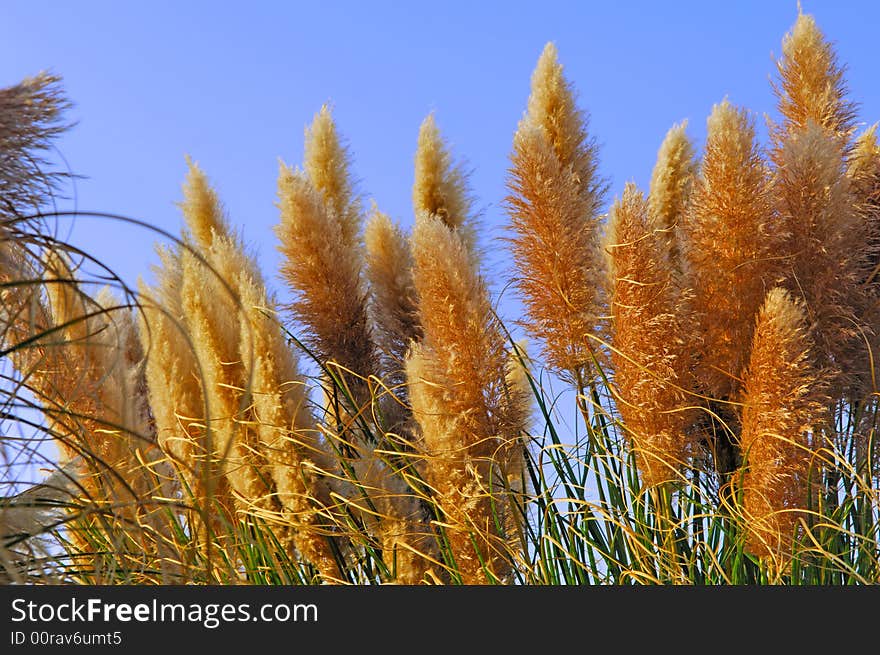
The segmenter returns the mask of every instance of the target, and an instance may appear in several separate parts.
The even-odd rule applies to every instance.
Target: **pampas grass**
[[[377,344],[384,360],[384,375],[397,393],[405,396],[404,373],[404,361],[411,342],[421,340],[422,330],[418,316],[417,297],[413,279],[413,263],[408,237],[386,214],[374,209],[366,225],[365,236],[367,256],[367,274],[371,290],[370,303],[371,323]]]
[[[56,241],[40,213],[63,182],[44,157],[60,132],[65,101],[57,78],[42,75],[0,92],[0,349],[10,363],[1,383],[5,496],[0,501],[0,579],[10,582],[264,584],[871,584],[880,581],[880,479],[876,444],[877,144],[873,128],[855,137],[856,108],[847,98],[843,67],[811,17],[799,13],[777,67],[778,119],[761,145],[752,113],[725,100],[711,110],[705,144],[691,143],[681,122],[662,139],[647,196],[630,183],[609,208],[595,140],[552,43],[545,48],[532,75],[526,114],[515,128],[507,184],[509,271],[484,260],[485,231],[464,169],[429,114],[419,129],[412,193],[415,221],[411,232],[362,198],[352,178],[352,156],[326,105],[306,129],[302,169],[281,165],[278,181],[280,271],[265,276],[205,173],[191,160],[183,188],[181,236],[157,247],[159,263],[135,293],[75,247]],[[512,285],[523,302],[523,316],[510,316],[491,293]],[[287,297],[271,292],[276,275]]]
[[[711,398],[724,399],[736,394],[740,386],[741,375],[747,361],[755,316],[768,289],[778,282],[780,265],[779,256],[786,236],[780,223],[773,215],[766,164],[756,140],[754,123],[746,111],[735,107],[726,100],[714,107],[708,121],[705,151],[683,225],[684,247],[690,286],[694,291],[694,309],[697,314],[704,343],[699,364],[699,374],[703,387]]]
[[[774,288],[769,292],[756,320],[755,337],[744,385],[742,444],[747,468],[743,476],[743,509],[749,531],[747,541],[749,550],[759,556],[777,558],[791,550],[791,545],[802,525],[820,476],[819,466],[821,461],[816,454],[822,444],[822,430],[827,419],[827,400],[824,396],[825,385],[810,353],[812,345],[806,327],[806,317],[801,306],[782,288]],[[772,562],[776,569],[787,564],[784,559]]]
[[[428,115],[420,126],[415,161],[415,177],[413,187],[413,206],[415,214],[425,213],[436,216],[447,226],[460,232],[466,244],[472,249],[476,247],[476,235],[472,212],[472,201],[467,186],[467,175],[461,164],[453,161],[452,153],[444,142],[433,114]]]
[[[778,143],[788,134],[793,134],[804,129],[812,122],[836,137],[847,138],[852,134],[856,113],[856,106],[847,97],[847,86],[844,67],[840,65],[832,45],[824,36],[812,16],[799,12],[796,23],[782,41],[782,56],[777,63],[777,80],[771,85],[778,100],[778,108],[782,118],[781,124],[773,126],[774,139]]]
[[[680,267],[679,255],[678,234],[689,199],[698,167],[693,145],[686,133],[687,121],[683,121],[668,131],[660,147],[652,174],[648,199],[651,220],[655,229],[663,231],[667,242],[672,265]]]
[[[619,409],[633,447],[644,482],[648,487],[677,479],[696,451],[693,427],[698,399],[694,396],[693,363],[700,344],[686,338],[693,316],[689,305],[690,297],[679,287],[663,230],[654,228],[648,203],[634,185],[628,184],[622,197],[612,208],[606,248],[609,254],[611,277],[611,309],[614,350],[612,354]]]
[[[811,323],[816,325],[817,365],[833,368],[842,386],[854,385],[866,373],[867,355],[866,344],[871,328],[860,319],[869,302],[863,282],[870,272],[869,226],[858,211],[851,181],[846,175],[840,141],[812,122],[805,130],[787,139],[780,153],[775,187],[779,214],[789,234],[786,280],[788,288],[798,297],[804,299]]]
[[[310,179],[303,173],[282,166],[278,183],[281,221],[276,231],[280,243],[279,248],[285,259],[282,273],[295,298],[289,309],[295,318],[306,327],[309,343],[322,360],[335,362],[344,369],[366,375],[375,372],[375,354],[367,316],[367,301],[361,277],[362,260],[359,246],[350,240],[352,226],[329,207]]]
[[[594,356],[596,334],[602,314],[600,256],[598,248],[599,226],[598,216],[604,193],[604,183],[598,176],[597,147],[588,135],[586,115],[576,107],[573,88],[564,77],[554,44],[547,44],[533,73],[527,113],[517,128],[508,185],[510,193],[506,200],[512,226],[511,249],[518,272],[516,282],[523,299],[528,319],[526,326],[532,336],[542,344],[544,356],[551,367],[575,379],[584,378]]]
[[[485,283],[474,269],[466,241],[435,216],[423,214],[417,220],[413,238],[414,280],[418,298],[419,318],[425,334],[422,343],[412,349],[406,365],[414,417],[421,427],[420,439],[425,455],[424,464],[426,480],[436,492],[457,572],[465,584],[506,579],[510,567],[505,541],[504,519],[498,519],[511,510],[506,507],[505,482],[522,425],[507,390],[507,365],[504,336],[492,311]]]

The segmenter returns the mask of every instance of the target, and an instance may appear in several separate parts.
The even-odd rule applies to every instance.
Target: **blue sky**
[[[267,278],[278,288],[274,227],[278,219],[274,203],[278,158],[297,164],[302,156],[303,129],[323,102],[331,101],[338,126],[352,147],[361,192],[404,224],[411,224],[412,163],[419,123],[432,109],[456,154],[467,161],[484,222],[483,245],[501,235],[505,217],[500,205],[512,136],[527,101],[530,73],[546,41],[555,41],[565,68],[591,118],[591,131],[601,143],[601,172],[610,180],[613,197],[629,179],[646,188],[659,143],[672,123],[689,118],[689,133],[701,143],[711,105],[726,97],[755,111],[760,126],[765,112],[775,112],[769,81],[783,36],[797,18],[795,1],[689,2],[446,2],[440,3],[328,2],[50,2],[43,0],[5,0],[0,8],[5,37],[0,42],[0,87],[46,68],[63,76],[77,126],[58,143],[72,170],[87,177],[76,184],[77,208],[126,214],[176,233],[181,221],[177,207],[188,153],[204,167],[249,244],[256,249]],[[880,3],[807,1],[803,5],[836,46],[864,122],[880,121],[880,96],[876,69]],[[132,282],[154,262],[150,232],[81,217],[71,239]],[[496,252],[492,260],[496,271],[506,263]]]

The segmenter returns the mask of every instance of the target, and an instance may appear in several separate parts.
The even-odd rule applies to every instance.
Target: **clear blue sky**
[[[273,226],[278,221],[274,202],[278,159],[300,163],[304,127],[325,100],[333,103],[338,126],[352,146],[361,191],[402,223],[411,224],[412,162],[419,122],[433,109],[456,154],[467,160],[485,223],[484,245],[500,234],[505,218],[500,206],[512,136],[526,103],[531,71],[544,44],[552,39],[591,119],[591,130],[601,142],[601,169],[617,195],[628,179],[646,187],[659,143],[672,123],[688,118],[691,135],[701,142],[711,105],[726,97],[757,112],[759,123],[775,107],[768,80],[783,36],[796,19],[796,1],[686,2],[477,2],[407,3],[369,2],[125,2],[6,0],[0,6],[0,86],[47,68],[63,76],[78,125],[58,143],[73,171],[88,177],[77,184],[77,207],[126,214],[177,233],[181,221],[177,208],[187,152],[202,164],[247,240],[258,250],[266,276],[277,286]],[[804,0],[804,11],[812,13],[848,67],[852,98],[862,105],[861,121],[880,121],[877,57],[880,3]],[[81,218],[73,235],[76,244],[98,256],[131,283],[154,262],[151,233]]]

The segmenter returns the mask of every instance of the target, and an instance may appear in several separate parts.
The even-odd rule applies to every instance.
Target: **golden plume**
[[[111,526],[128,558],[154,558],[168,552],[163,545],[171,536],[156,498],[169,498],[174,493],[150,417],[142,364],[143,355],[131,310],[104,288],[93,298],[84,292],[70,259],[62,252],[50,251],[46,256],[44,278],[48,302],[49,329],[40,341],[43,355],[29,372],[29,384],[40,401],[61,454],[61,462],[81,461],[77,471],[78,505],[83,514],[72,522],[70,540],[86,556],[96,547],[87,536],[96,522]],[[150,565],[166,567],[152,559]]]
[[[351,163],[351,155],[339,135],[329,107],[325,104],[314,117],[312,124],[305,131],[304,160],[303,164],[305,172],[310,182],[326,204],[328,212],[340,227],[340,238],[345,247],[351,249],[350,258],[358,257],[360,253],[359,247],[361,226],[361,203],[355,193],[350,171]]]
[[[743,511],[748,529],[747,548],[754,554],[770,558],[778,568],[786,563],[800,520],[804,518],[812,485],[818,482],[819,470],[813,457],[821,442],[821,432],[827,419],[827,400],[819,373],[814,365],[807,319],[802,305],[781,288],[774,288],[769,292],[757,318],[750,361],[745,376],[741,444],[746,465],[742,481]]]
[[[665,231],[655,229],[648,203],[633,183],[627,183],[622,198],[613,205],[606,242],[611,274],[612,359],[618,407],[628,435],[633,445],[644,482],[649,487],[678,478],[680,471],[695,451],[695,439],[689,430],[695,419],[695,400],[690,395],[695,344],[687,339],[692,320],[687,303],[688,297],[678,288],[674,271],[670,263]]]
[[[367,257],[367,277],[370,283],[370,308],[371,322],[377,345],[384,358],[384,367],[388,381],[394,389],[399,389],[404,379],[404,359],[412,341],[419,341],[422,332],[417,313],[417,301],[412,272],[412,257],[407,236],[386,214],[374,208],[366,225],[365,238]]]
[[[580,191],[585,221],[594,217],[602,203],[606,184],[598,175],[598,146],[588,133],[588,115],[577,107],[575,91],[569,81],[565,78],[555,45],[551,42],[545,45],[531,78],[531,93],[528,100],[526,120],[541,128],[545,133],[553,150],[563,167],[570,167]]]
[[[366,296],[361,281],[361,259],[357,251],[353,251],[344,235],[343,226],[336,218],[306,175],[282,165],[278,183],[279,204],[281,221],[275,230],[280,242],[279,249],[284,258],[280,273],[295,297],[289,308],[294,316],[304,327],[309,343],[322,361],[333,361],[351,373],[353,387],[363,387],[363,378],[375,372],[375,355],[368,322]],[[360,392],[355,398],[360,402],[364,395]]]
[[[204,252],[204,261],[189,250],[181,251],[181,308],[199,368],[204,408],[200,415],[204,423],[206,449],[222,471],[234,496],[236,508],[243,518],[255,508],[278,512],[277,501],[268,480],[267,463],[259,448],[257,435],[244,420],[245,396],[251,385],[250,373],[242,360],[239,321],[241,310],[234,284],[235,276],[250,264],[238,240],[226,234],[214,234],[212,243]],[[184,212],[191,230],[195,208],[184,204]]]
[[[734,397],[740,385],[740,376],[748,360],[755,316],[769,288],[778,282],[781,267],[779,259],[784,247],[785,234],[773,214],[767,167],[756,142],[754,125],[746,111],[735,107],[726,100],[714,106],[708,121],[707,142],[699,176],[695,182],[683,228],[683,251],[690,277],[689,284],[694,290],[694,306],[705,346],[701,349],[700,381],[708,394],[717,400]]]
[[[880,283],[880,223],[880,146],[877,139],[877,123],[858,135],[849,157],[847,174],[853,185],[856,207],[860,214],[867,233],[867,253],[869,269],[866,281],[871,287],[875,296],[878,294],[878,283]]]
[[[146,385],[159,446],[169,457],[181,480],[183,502],[194,508],[187,516],[189,527],[200,550],[206,554],[209,541],[223,539],[234,511],[234,503],[227,483],[207,446],[205,439],[205,409],[200,368],[185,321],[181,294],[183,276],[180,247],[156,247],[161,264],[152,268],[157,282],[152,287],[141,280],[139,284],[140,306],[138,325],[140,341],[144,344]]]
[[[670,252],[670,261],[673,266],[679,267],[678,231],[684,215],[698,167],[693,146],[686,133],[687,120],[675,125],[668,131],[659,149],[655,166],[653,170],[648,198],[650,219],[655,230],[663,230]]]
[[[509,195],[506,199],[513,235],[510,240],[518,273],[516,282],[528,315],[527,330],[542,344],[545,357],[550,367],[574,379],[582,376],[592,360],[594,348],[590,338],[596,334],[602,313],[600,258],[598,252],[598,216],[605,187],[597,176],[596,146],[587,136],[585,115],[576,108],[572,89],[564,78],[552,44],[547,45],[533,74],[527,115],[520,123],[515,136],[508,182]]]
[[[376,355],[368,320],[367,297],[363,279],[364,257],[361,230],[361,207],[350,177],[350,155],[342,143],[328,108],[324,106],[306,131],[304,172],[292,170],[282,164],[278,182],[280,223],[275,230],[280,242],[279,249],[283,257],[281,274],[295,298],[288,308],[304,329],[308,343],[323,364],[332,363],[334,376],[348,391],[357,407],[345,409],[345,413],[362,411],[370,401],[367,378],[377,373]]]
[[[445,517],[446,536],[463,582],[469,584],[504,578],[509,572],[510,547],[500,529],[506,522],[505,515],[511,510],[505,490],[509,459],[523,429],[506,396],[507,357],[504,340],[489,300],[488,292],[462,237],[431,215],[418,215],[413,237],[414,276],[424,340],[413,348],[406,364],[413,415],[420,426],[426,480],[435,492],[436,501]]]
[[[331,540],[336,532],[332,514],[328,476],[331,469],[328,452],[308,407],[305,381],[299,373],[296,357],[288,345],[277,319],[275,301],[269,295],[258,270],[249,259],[235,277],[234,282],[242,303],[240,318],[241,359],[250,372],[253,422],[280,507],[277,516],[269,512],[263,517],[281,526],[282,543],[289,540],[304,558],[314,565],[324,581],[336,581],[341,576]]]
[[[859,213],[853,182],[846,174],[839,140],[816,124],[810,122],[804,130],[788,138],[781,147],[775,181],[777,210],[790,235],[786,263],[787,287],[793,295],[806,301],[804,309],[811,326],[815,326],[817,365],[831,368],[839,384],[853,384],[865,371],[867,359],[865,339],[870,336],[870,327],[862,316],[869,304],[866,287],[861,283],[869,276],[868,226]]]
[[[450,228],[460,231],[466,244],[472,249],[476,247],[476,232],[473,224],[472,207],[473,203],[467,187],[467,176],[461,165],[454,164],[451,152],[444,143],[436,123],[433,112],[425,118],[420,127],[415,162],[415,179],[413,187],[413,203],[415,214],[425,213],[437,216]]]
[[[773,89],[778,101],[778,108],[783,120],[781,125],[770,127],[777,149],[788,135],[801,131],[811,122],[816,124],[831,134],[847,140],[853,132],[856,109],[854,104],[847,99],[847,89],[843,67],[838,64],[836,53],[817,26],[813,16],[799,12],[796,22],[783,39],[782,56],[777,63],[778,80],[773,83]]]

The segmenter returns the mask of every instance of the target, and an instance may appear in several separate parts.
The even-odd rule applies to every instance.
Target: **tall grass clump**
[[[510,266],[491,261],[467,171],[446,142],[432,113],[415,132],[411,222],[387,214],[358,189],[353,152],[326,105],[306,129],[301,164],[281,165],[277,182],[279,271],[266,275],[202,169],[190,160],[179,206],[184,224],[178,236],[161,233],[154,270],[132,290],[83,250],[56,238],[57,200],[71,175],[57,172],[50,156],[69,106],[57,78],[43,74],[0,92],[0,347],[2,351],[0,577],[4,582],[105,584],[875,584],[880,581],[880,451],[876,435],[880,217],[880,157],[875,126],[861,130],[842,64],[811,16],[800,13],[784,41],[773,84],[778,104],[764,144],[753,113],[724,97],[710,110],[703,144],[689,138],[684,119],[662,134],[647,194],[630,182],[611,200],[588,117],[552,43],[539,55],[520,123],[512,125],[503,239]],[[522,303],[522,316],[510,316],[492,289],[510,287]]]

